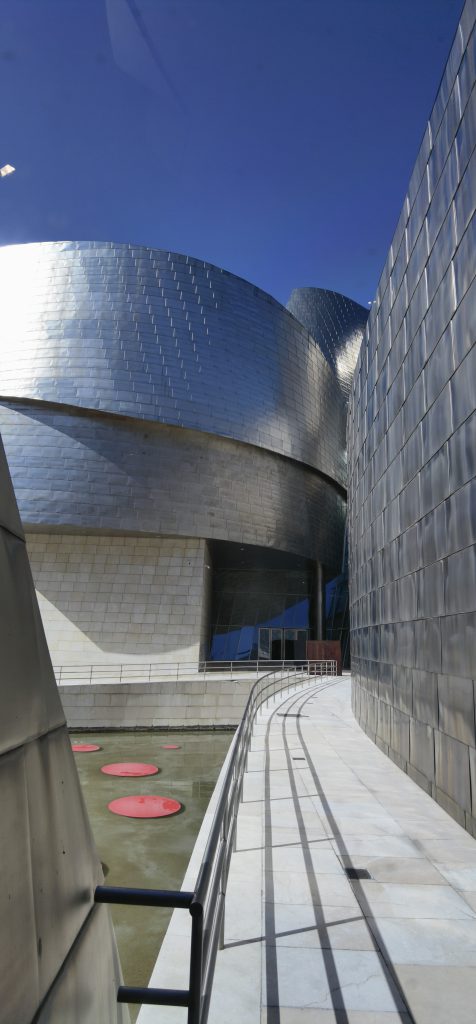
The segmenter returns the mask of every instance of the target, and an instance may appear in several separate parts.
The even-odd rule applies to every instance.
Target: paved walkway
[[[312,692],[297,694],[261,713],[255,727],[238,826],[238,851],[233,855],[226,906],[225,947],[218,955],[209,1024],[411,1024],[476,1024],[476,842],[373,745],[357,725],[350,710],[350,680],[320,682]],[[367,872],[370,877],[351,881],[344,870],[349,867]]]

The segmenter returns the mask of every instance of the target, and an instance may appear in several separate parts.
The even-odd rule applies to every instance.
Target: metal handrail
[[[119,986],[118,1002],[181,1006],[188,1007],[188,1024],[206,1024],[208,1013],[216,955],[219,943],[223,944],[223,925],[225,893],[231,856],[236,838],[237,817],[254,717],[259,707],[277,693],[296,684],[310,675],[305,669],[294,665],[286,670],[284,679],[282,670],[267,672],[256,681],[250,692],[242,718],[233,740],[228,763],[193,893],[181,891],[147,890],[105,886],[98,886],[95,891],[95,902],[147,905],[188,909],[192,919],[190,957],[189,986],[188,990]],[[321,675],[336,675],[337,661],[313,663],[313,668],[325,665],[327,670],[314,673]]]
[[[176,681],[193,678],[216,678],[221,674],[225,674],[231,679],[241,676],[256,674],[256,679],[263,670],[287,670],[297,668],[312,673],[315,665],[331,665],[331,662],[308,660],[304,659],[278,660],[261,659],[256,661],[220,661],[131,663],[74,665],[57,665],[53,666],[58,685],[68,685],[130,683],[144,684],[162,681]]]

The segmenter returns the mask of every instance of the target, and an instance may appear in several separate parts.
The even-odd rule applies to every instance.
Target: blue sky
[[[3,181],[0,193],[0,244],[66,238],[129,241],[188,253],[220,265],[256,283],[285,303],[293,287],[314,285],[338,290],[366,305],[374,295],[424,129],[459,18],[461,0],[1,0],[0,74],[3,100],[0,163],[13,163],[18,171]]]

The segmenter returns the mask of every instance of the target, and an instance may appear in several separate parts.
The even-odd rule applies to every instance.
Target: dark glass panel
[[[298,630],[296,635],[295,652],[295,658],[305,660],[307,656],[307,648],[308,630]]]
[[[280,660],[283,658],[283,654],[282,650],[283,646],[282,639],[282,629],[271,629],[271,656],[272,660]]]
[[[291,629],[285,629],[284,632],[284,656],[285,660],[294,660],[295,656],[295,646],[296,634],[295,630]]]
[[[212,583],[211,646],[210,659],[250,659],[275,657],[280,661],[284,656],[285,644],[282,629],[310,629],[314,586],[314,570],[310,563],[302,559],[295,559],[280,552],[270,552],[248,547],[222,544],[210,546],[214,565]],[[272,640],[263,633],[258,644],[258,627],[278,630]],[[289,661],[293,658],[290,644],[295,642],[288,636]],[[226,643],[223,637],[225,631],[231,637]]]

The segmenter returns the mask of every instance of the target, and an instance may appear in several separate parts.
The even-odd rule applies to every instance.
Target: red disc
[[[180,745],[169,744],[167,745],[163,745],[162,744],[161,749],[168,750],[175,750],[180,749]]]
[[[136,777],[154,775],[159,772],[159,768],[153,764],[130,762],[115,763],[107,764],[101,767],[101,772],[108,775],[117,776],[123,776]]]
[[[93,752],[101,750],[100,746],[96,744],[74,743],[73,742],[72,747],[73,752]]]
[[[108,804],[108,809],[113,813],[124,816],[136,818],[153,818],[169,816],[175,814],[181,809],[182,805],[178,802],[172,799],[159,796],[149,795],[137,795],[119,798],[114,800]]]

